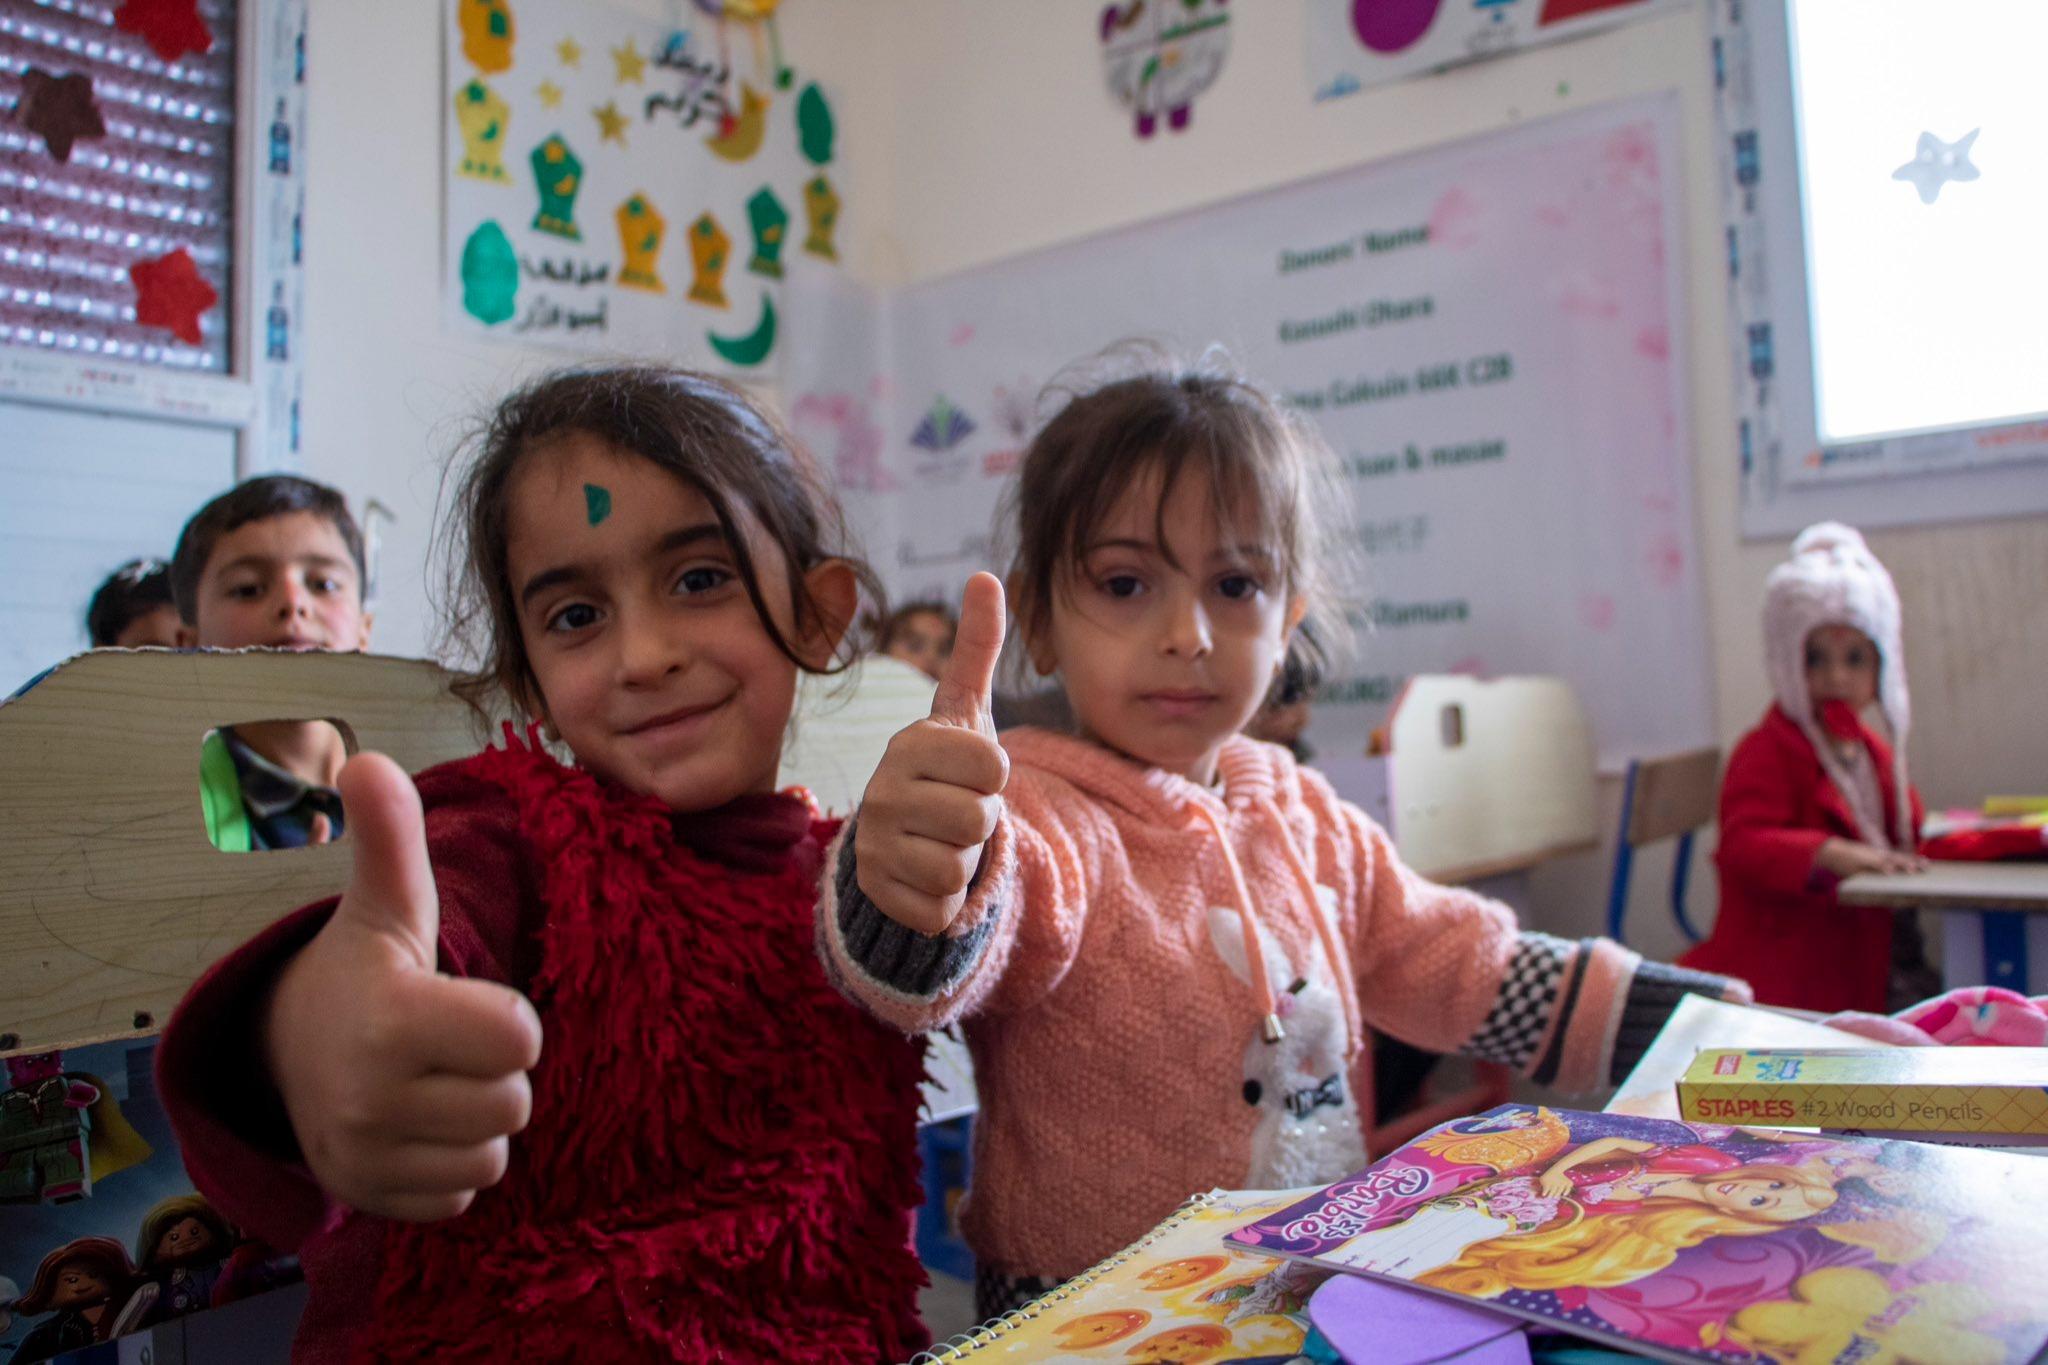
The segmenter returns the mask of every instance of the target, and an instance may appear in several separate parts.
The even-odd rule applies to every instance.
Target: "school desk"
[[[2005,986],[2029,995],[2048,994],[2048,862],[1936,862],[1920,873],[1852,876],[1841,883],[1836,894],[1844,905],[1926,909],[1942,913],[1945,986],[1986,985]]]

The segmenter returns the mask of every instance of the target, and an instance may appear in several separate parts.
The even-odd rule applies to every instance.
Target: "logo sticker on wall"
[[[942,395],[937,395],[910,437],[911,445],[936,453],[950,450],[976,429],[976,424],[963,412]]]

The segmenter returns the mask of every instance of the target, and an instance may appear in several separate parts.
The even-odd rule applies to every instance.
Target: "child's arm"
[[[189,993],[166,1030],[157,1060],[161,1090],[196,1182],[234,1221],[254,1227],[277,1246],[294,1246],[329,1220],[337,1203],[398,1218],[449,1217],[502,1173],[507,1137],[523,1126],[531,1098],[525,1073],[537,1059],[540,1027],[530,1005],[501,982],[519,976],[513,960],[531,918],[509,810],[487,798],[435,815],[441,844],[460,853],[437,877],[427,860],[426,829],[411,780],[379,755],[353,759],[342,780],[356,870],[341,900],[310,907],[276,924],[213,968]]]
[[[1715,862],[1722,877],[1752,893],[1779,899],[1829,889],[1840,880],[1857,872],[1912,871],[1917,862],[1908,855],[1893,855],[1857,841],[1838,838],[1802,819],[1797,794],[1811,781],[1806,754],[1795,763],[1774,734],[1760,731],[1745,737],[1732,754],[1722,786],[1718,813],[1719,839]]]
[[[1055,982],[1078,949],[1087,873],[1078,845],[1031,791],[1009,791],[1008,757],[996,740],[989,707],[993,673],[1004,635],[1001,585],[983,573],[969,582],[951,657],[929,718],[897,734],[869,786],[860,809],[829,858],[819,924],[822,957],[838,986],[886,1021],[912,1032],[943,1026],[977,1009],[1014,1007]]]
[[[1741,981],[1652,962],[1607,939],[1571,941],[1520,929],[1510,908],[1466,890],[1435,884],[1401,863],[1388,836],[1360,810],[1338,799],[1319,775],[1303,770],[1303,789],[1324,828],[1336,831],[1335,846],[1323,850],[1355,895],[1348,931],[1360,999],[1368,1024],[1425,1049],[1458,1052],[1505,1064],[1541,1083],[1576,1092],[1612,1084],[1625,1077],[1687,992],[1748,1003],[1752,993]]]

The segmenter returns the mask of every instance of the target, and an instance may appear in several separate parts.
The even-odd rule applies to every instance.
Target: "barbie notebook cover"
[[[1432,1130],[1365,1171],[1229,1235],[1241,1247],[1460,1296],[1570,1332],[1673,1360],[1819,1365],[1823,1362],[2029,1362],[2048,1348],[2048,1257],[2042,1254],[2041,1210],[2048,1205],[2048,1163],[2037,1158],[1869,1139],[1827,1138],[1509,1104]]]

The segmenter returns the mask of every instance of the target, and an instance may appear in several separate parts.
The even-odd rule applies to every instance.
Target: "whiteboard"
[[[10,693],[37,673],[87,647],[83,618],[92,593],[115,567],[140,555],[169,558],[182,525],[200,506],[235,482],[235,429],[0,401],[0,587],[0,697]]]
[[[1316,419],[1343,462],[1365,583],[1349,607],[1367,626],[1355,659],[1327,685],[1309,738],[1332,761],[1358,755],[1406,678],[1422,672],[1562,676],[1585,702],[1603,761],[1703,744],[1711,737],[1710,684],[1682,386],[1685,328],[1674,273],[1682,187],[1672,102],[1660,98],[1620,103],[1385,162],[1022,257],[879,298],[879,342],[862,347],[847,317],[865,305],[849,294],[810,303],[830,344],[794,346],[787,357],[791,419],[835,473],[893,592],[954,597],[969,572],[988,565],[994,505],[1037,419],[1030,397],[1065,364],[1135,334],[1158,337],[1191,355],[1213,341]]]

